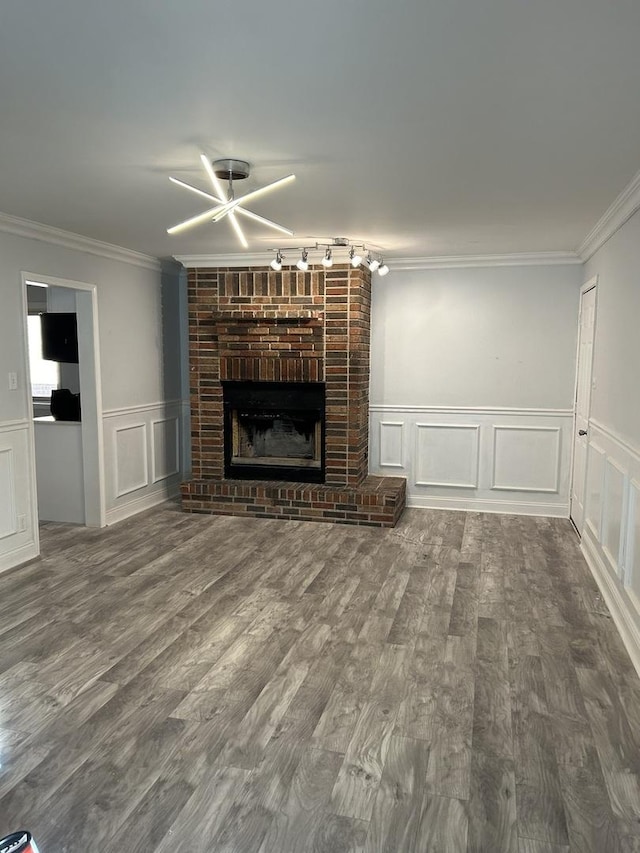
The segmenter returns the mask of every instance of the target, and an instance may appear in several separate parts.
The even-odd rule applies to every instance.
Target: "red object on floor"
[[[24,830],[20,830],[7,836],[0,840],[0,853],[39,853],[38,848],[33,838],[30,833]]]

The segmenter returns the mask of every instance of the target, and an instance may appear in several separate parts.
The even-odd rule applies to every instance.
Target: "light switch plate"
[[[18,384],[17,372],[8,372],[8,390],[17,390]]]

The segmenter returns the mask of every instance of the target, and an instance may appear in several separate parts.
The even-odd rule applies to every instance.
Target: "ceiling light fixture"
[[[308,251],[303,248],[301,254],[301,256],[296,265],[299,270],[303,271],[307,271],[309,266],[308,259]]]
[[[229,158],[221,159],[212,162],[202,153],[200,159],[216,194],[212,195],[175,178],[169,178],[174,183],[212,202],[216,205],[206,211],[167,229],[168,234],[176,234],[207,221],[217,222],[228,216],[232,226],[242,246],[248,249],[248,243],[236,216],[238,214],[292,237],[293,231],[253,212],[245,209],[242,205],[295,179],[295,175],[291,174],[275,181],[263,187],[245,194],[236,199],[234,195],[233,181],[245,179],[250,175],[250,164],[246,161]],[[228,186],[226,191],[219,179],[226,179]]]
[[[286,246],[271,249],[276,255],[270,263],[271,268],[276,271],[281,271],[283,264],[284,252],[300,252],[300,257],[295,266],[300,270],[304,272],[308,270],[311,263],[319,263],[327,270],[334,265],[336,251],[343,251],[347,256],[346,260],[355,268],[360,266],[366,255],[366,267],[373,272],[377,271],[380,276],[388,275],[389,268],[376,248],[371,249],[363,243],[354,243],[346,237],[336,237],[328,241],[318,241],[310,245]],[[317,260],[310,260],[309,252],[323,252]]]

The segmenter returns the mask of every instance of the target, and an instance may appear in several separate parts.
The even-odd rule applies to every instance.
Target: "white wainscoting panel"
[[[179,424],[178,417],[153,420],[151,432],[152,449],[151,453],[152,463],[152,481],[156,483],[178,473],[180,468]]]
[[[17,517],[15,501],[16,486],[15,482],[13,458],[14,452],[11,447],[0,448],[0,539],[15,534],[17,530]]]
[[[126,426],[120,426],[115,429],[115,455],[116,497],[121,497],[130,493],[146,487],[149,483],[147,455],[146,423],[139,423]]]
[[[636,668],[640,675],[640,448],[635,447],[605,425],[592,419],[589,426],[587,517],[582,539],[582,549],[614,619]]]
[[[31,453],[32,441],[30,420],[0,422],[0,572],[13,567],[38,556],[38,541],[35,474]]]
[[[560,439],[561,431],[559,427],[521,426],[494,426],[493,480],[492,489],[522,492],[540,492],[556,494],[559,489],[560,467]]]
[[[379,426],[380,460],[380,466],[384,468],[402,468],[404,457],[403,447],[404,443],[404,421],[380,421]]]
[[[602,514],[604,487],[604,480],[606,453],[598,444],[589,442],[587,453],[587,488],[585,514],[586,523],[592,530],[594,535],[598,540],[602,527]]]
[[[103,417],[105,448],[107,524],[111,524],[177,495],[183,474],[184,453],[182,446],[184,407],[182,401],[165,402],[106,411]]]
[[[629,527],[626,551],[628,558],[626,562],[627,569],[626,584],[640,600],[640,482],[633,479],[630,481],[629,498]]]
[[[370,473],[406,476],[409,506],[546,515],[564,517],[568,516],[571,442],[573,413],[568,410],[481,408],[460,408],[374,404],[370,408]]]
[[[607,458],[605,468],[605,497],[603,507],[603,546],[612,565],[616,567],[616,572],[620,578],[623,574],[624,562],[624,544],[622,536],[626,496],[625,483],[625,472],[616,461],[611,458]]]
[[[479,441],[479,425],[424,423],[416,423],[416,447],[415,486],[451,487],[467,489],[476,489],[478,485]]]

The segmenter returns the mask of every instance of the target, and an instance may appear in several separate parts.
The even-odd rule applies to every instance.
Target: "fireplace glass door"
[[[324,446],[324,385],[317,383],[276,383],[224,382],[223,386],[225,411],[225,476],[233,478],[272,479],[323,482]]]
[[[232,435],[232,464],[237,465],[277,465],[295,467],[321,468],[321,420],[316,416],[307,412],[274,412],[266,411],[257,413],[236,408],[233,412]]]

